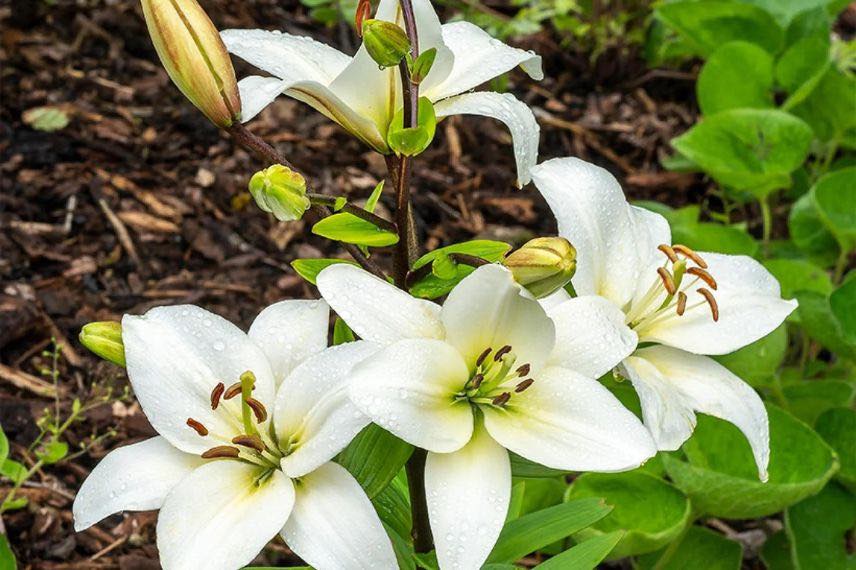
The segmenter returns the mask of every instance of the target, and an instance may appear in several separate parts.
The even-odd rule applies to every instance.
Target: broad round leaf
[[[851,492],[856,493],[856,412],[851,408],[842,407],[830,409],[820,415],[815,424],[815,429],[837,453],[842,467],[836,476],[839,481],[849,488]]]
[[[666,553],[654,553],[638,558],[638,570],[683,570],[701,568],[705,570],[737,570],[741,569],[742,548],[740,544],[706,528],[693,526],[688,531],[673,551],[671,546]]]
[[[791,543],[791,551],[795,567],[802,569],[811,569],[842,570],[848,567],[848,555],[845,536],[856,524],[856,496],[833,482],[817,494],[791,507],[786,511],[785,518],[786,531]]]
[[[721,111],[738,108],[773,108],[772,88],[773,84],[773,58],[769,53],[757,45],[742,40],[724,44],[712,53],[700,72],[696,85],[696,89],[699,106],[705,115],[711,115]]]
[[[833,234],[841,247],[848,252],[856,250],[856,166],[836,171],[826,175],[819,180],[811,191],[818,212],[827,229]]]
[[[783,360],[788,346],[788,337],[786,325],[784,323],[771,333],[739,350],[729,354],[712,357],[717,361],[743,380],[756,387],[764,385],[774,374]]]

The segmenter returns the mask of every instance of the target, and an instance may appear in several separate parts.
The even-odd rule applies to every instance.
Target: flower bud
[[[216,28],[196,0],[142,0],[143,11],[149,32],[160,59],[171,79],[187,98],[217,126],[224,129],[240,119],[241,103],[234,70],[227,51]]]
[[[390,22],[374,19],[364,21],[362,31],[364,45],[369,54],[382,68],[396,66],[410,50],[410,42],[405,31],[399,26]]]
[[[504,259],[504,265],[510,269],[516,281],[527,289],[537,298],[542,298],[556,291],[568,283],[574,275],[576,267],[576,251],[569,241],[560,237],[534,238]]]
[[[306,185],[304,177],[279,163],[256,173],[249,182],[249,189],[259,207],[263,210],[273,214],[279,221],[292,221],[300,219],[310,206],[310,201],[306,194]]]
[[[94,322],[86,324],[81,330],[79,337],[81,344],[96,355],[105,360],[124,367],[126,363],[122,335],[121,323],[114,321],[104,321],[102,322]]]

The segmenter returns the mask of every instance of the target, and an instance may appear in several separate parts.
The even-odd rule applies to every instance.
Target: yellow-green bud
[[[142,0],[143,11],[149,32],[160,59],[171,79],[187,98],[216,125],[222,128],[228,127],[240,119],[241,103],[234,70],[227,51],[216,28],[196,0]]]
[[[249,189],[259,207],[263,210],[273,214],[279,221],[292,221],[300,219],[310,206],[310,201],[306,194],[306,183],[302,175],[282,165],[277,164],[256,173],[249,182]]]
[[[410,50],[410,42],[405,31],[398,25],[383,20],[369,19],[363,23],[362,33],[364,45],[369,54],[382,68],[396,66]]]
[[[504,259],[504,265],[510,269],[516,281],[525,287],[537,298],[542,298],[556,291],[568,283],[574,275],[576,267],[576,251],[569,241],[560,237],[534,238]]]
[[[105,360],[124,367],[126,364],[122,333],[121,323],[113,321],[87,323],[80,331],[79,338],[81,344],[96,355]]]

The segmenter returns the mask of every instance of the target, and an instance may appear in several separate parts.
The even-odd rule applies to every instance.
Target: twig
[[[134,244],[126,227],[119,217],[115,214],[107,203],[97,192],[92,186],[90,190],[98,205],[113,228],[121,245],[136,266],[142,266],[141,260],[135,248]],[[100,184],[100,179],[96,178],[92,184]]]

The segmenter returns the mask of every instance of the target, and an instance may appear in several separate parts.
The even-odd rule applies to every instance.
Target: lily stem
[[[759,200],[762,217],[762,240],[765,254],[768,254],[769,244],[771,237],[773,220],[772,219],[772,214],[769,202],[769,196],[766,195]]]
[[[414,543],[414,549],[416,553],[427,553],[433,549],[433,539],[429,523],[427,501],[425,491],[425,483],[424,476],[427,451],[423,449],[416,449],[411,456],[406,465],[406,470],[410,497],[413,527],[412,531]]]

